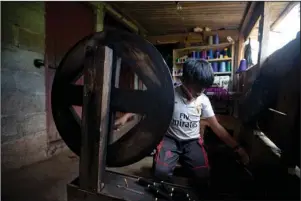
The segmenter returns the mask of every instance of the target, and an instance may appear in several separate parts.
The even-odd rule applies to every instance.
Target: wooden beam
[[[211,35],[218,34],[221,42],[227,42],[227,36],[231,36],[232,37],[234,41],[236,41],[238,37],[238,30],[216,30],[218,31],[213,31],[201,33],[190,32],[188,33],[181,33],[164,35],[152,36],[147,36],[146,39],[153,44],[166,44],[171,43],[169,44],[176,43],[201,43],[203,42],[208,43],[203,40],[203,38],[207,39],[207,37]]]
[[[165,35],[151,36],[147,36],[146,39],[153,44],[166,44],[179,43],[183,43],[189,39],[187,38],[189,38],[195,42],[203,42],[202,36],[201,33],[195,33],[192,32],[188,33],[182,33]]]
[[[114,9],[125,17],[129,19],[131,21],[138,27],[140,34],[144,36],[145,35],[149,32],[138,22],[129,14],[128,13],[127,11],[119,7],[119,6],[112,2],[110,2],[110,6],[111,4]]]
[[[257,4],[257,2],[253,1],[255,2],[249,2],[246,9],[245,14],[242,20],[240,25],[239,32],[241,34],[243,34],[253,14],[253,12]]]
[[[107,3],[103,2],[89,1],[87,2],[94,7],[94,9],[96,17],[96,31],[102,31],[103,29],[104,23],[103,25],[104,20],[104,16],[105,12],[108,12],[115,18],[120,22],[130,29],[138,33],[139,31],[139,30],[138,26],[133,23],[135,22],[133,22],[125,16],[119,12],[116,11],[112,6]]]
[[[288,4],[281,13],[278,17],[274,22],[272,22],[270,29],[273,30],[277,27],[277,26],[287,15],[297,4],[300,4],[300,2],[289,2]]]
[[[257,2],[254,9],[253,10],[251,16],[247,21],[246,19],[246,24],[244,29],[241,31],[243,32],[241,32],[244,37],[244,40],[246,40],[250,34],[256,23],[263,12],[263,3],[265,2]]]
[[[218,34],[220,42],[228,42],[227,39],[228,36],[231,36],[234,41],[237,41],[238,39],[239,34],[239,30],[235,29],[237,30],[213,30],[208,32],[204,32],[204,40],[205,38],[207,45],[208,43],[208,36],[209,36],[213,35]]]
[[[103,4],[99,4],[96,9],[95,11],[96,13],[95,12],[96,16],[96,30],[97,32],[102,31],[103,31],[104,25],[104,8]]]
[[[271,2],[262,2],[263,6],[263,12],[261,15],[260,21],[259,24],[259,46],[258,59],[258,63],[259,69],[266,59],[268,55],[268,51],[269,39],[270,32],[271,14]]]
[[[131,29],[138,33],[139,31],[139,29],[137,25],[126,17],[119,12],[115,10],[112,6],[107,3],[102,3],[104,4],[104,8],[106,12],[108,12],[116,18],[120,20],[120,21]]]
[[[84,66],[84,90],[82,118],[81,154],[79,175],[80,181],[80,189],[96,192],[100,192],[103,187],[103,179],[106,162],[106,150],[108,134],[110,131],[110,116],[111,114],[109,110],[112,69],[112,60],[113,54],[112,50],[107,47],[95,46],[99,44],[91,44],[91,45],[86,55]]]

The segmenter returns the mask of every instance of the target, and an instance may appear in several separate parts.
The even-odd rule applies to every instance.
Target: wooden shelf
[[[231,75],[233,73],[231,72],[214,72],[214,75]]]
[[[214,72],[214,75],[231,75],[231,72]],[[183,75],[181,74],[176,74],[175,76],[175,74],[172,76],[176,77],[180,77]]]
[[[224,49],[227,48],[231,51],[231,57],[227,58],[219,58],[207,59],[206,61],[211,62],[209,63],[216,62],[231,62],[231,71],[229,72],[215,72],[214,74],[216,79],[215,80],[215,84],[220,85],[224,85],[222,82],[221,77],[222,75],[229,76],[229,81],[228,89],[232,89],[234,81],[233,83],[234,75],[233,77],[234,71],[233,72],[234,64],[234,45],[233,43],[229,43],[224,43],[216,44],[212,45],[198,46],[189,47],[178,49],[174,49],[173,52],[173,69],[175,72],[179,72],[179,70],[183,68],[183,63],[185,62],[177,62],[177,59],[186,57],[187,59],[191,59],[193,58],[188,58],[192,52],[193,51],[200,52],[204,50],[208,50],[219,51]],[[180,79],[178,78],[181,77],[181,75],[177,74],[172,76],[174,80]],[[197,59],[195,57],[195,60],[200,60],[199,58]]]
[[[231,61],[233,59],[230,57],[226,58],[220,58],[212,59],[208,59],[205,61],[212,62],[227,61]],[[176,62],[177,66],[178,65],[184,64],[184,62]],[[202,60],[200,59],[195,59],[198,60]]]
[[[242,94],[238,92],[234,92],[230,91],[229,93],[228,91],[228,95],[232,95],[230,96],[236,95],[240,95]],[[217,94],[219,93],[213,92],[206,92],[203,94],[210,96]]]
[[[213,59],[209,59],[206,61],[211,62],[225,61],[230,61],[233,59],[230,57],[226,58],[221,58]]]
[[[181,77],[183,75],[181,74],[175,74],[177,75],[173,75],[173,77]]]
[[[204,46],[196,46],[190,47],[179,49],[176,50],[180,52],[183,51],[192,51],[212,49],[212,50],[221,49],[231,46],[232,46],[232,43],[219,43],[221,44],[216,44]]]

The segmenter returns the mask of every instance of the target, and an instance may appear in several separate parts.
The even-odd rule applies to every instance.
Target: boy
[[[193,172],[196,178],[201,177],[208,176],[209,172],[209,166],[207,158],[207,155],[203,146],[203,141],[200,135],[200,121],[202,116],[202,124],[210,127],[216,135],[241,156],[242,162],[247,163],[249,159],[247,154],[229,134],[218,122],[215,116],[210,102],[207,96],[203,94],[204,90],[212,85],[214,80],[214,75],[211,64],[204,60],[199,61],[188,61],[184,63],[183,68],[182,85],[175,88],[175,103],[173,117],[170,125],[163,139],[157,148],[157,152],[154,158],[154,173],[156,178],[163,180],[171,180],[173,172],[178,160]],[[116,121],[114,125],[123,125],[133,114],[128,113]]]

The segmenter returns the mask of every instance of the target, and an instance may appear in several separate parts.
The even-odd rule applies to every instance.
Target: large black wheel
[[[152,151],[162,138],[170,123],[172,116],[174,105],[174,91],[171,76],[168,68],[161,55],[153,45],[139,36],[138,35],[114,29],[108,29],[108,30],[91,35],[78,42],[65,56],[57,69],[53,83],[51,96],[53,117],[57,128],[62,138],[70,149],[78,155],[80,155],[81,139],[81,120],[74,110],[72,106],[82,106],[83,100],[83,86],[74,84],[83,74],[85,54],[85,46],[93,40],[97,40],[98,45],[106,46],[113,50],[114,58],[119,58],[123,64],[127,64],[143,83],[148,90],[125,90],[116,88],[112,82],[110,110],[114,112],[119,111],[136,113],[143,116],[142,120],[137,124],[118,140],[108,145],[107,156],[107,165],[116,167],[129,165],[140,160]],[[116,60],[112,68],[113,76],[116,76]]]

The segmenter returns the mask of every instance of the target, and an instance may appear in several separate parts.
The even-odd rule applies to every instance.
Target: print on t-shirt
[[[192,121],[190,120],[188,115],[183,113],[180,113],[178,119],[173,119],[172,121],[172,125],[175,126],[181,127],[192,128],[196,128],[198,125],[198,121]]]
[[[183,140],[190,139],[199,138],[200,134],[199,135],[200,129],[200,122],[201,116],[207,118],[205,117],[210,117],[214,115],[209,99],[203,94],[194,100],[189,102],[184,97],[180,87],[175,88],[175,101],[173,117],[169,127],[167,131],[167,135],[171,135]]]

